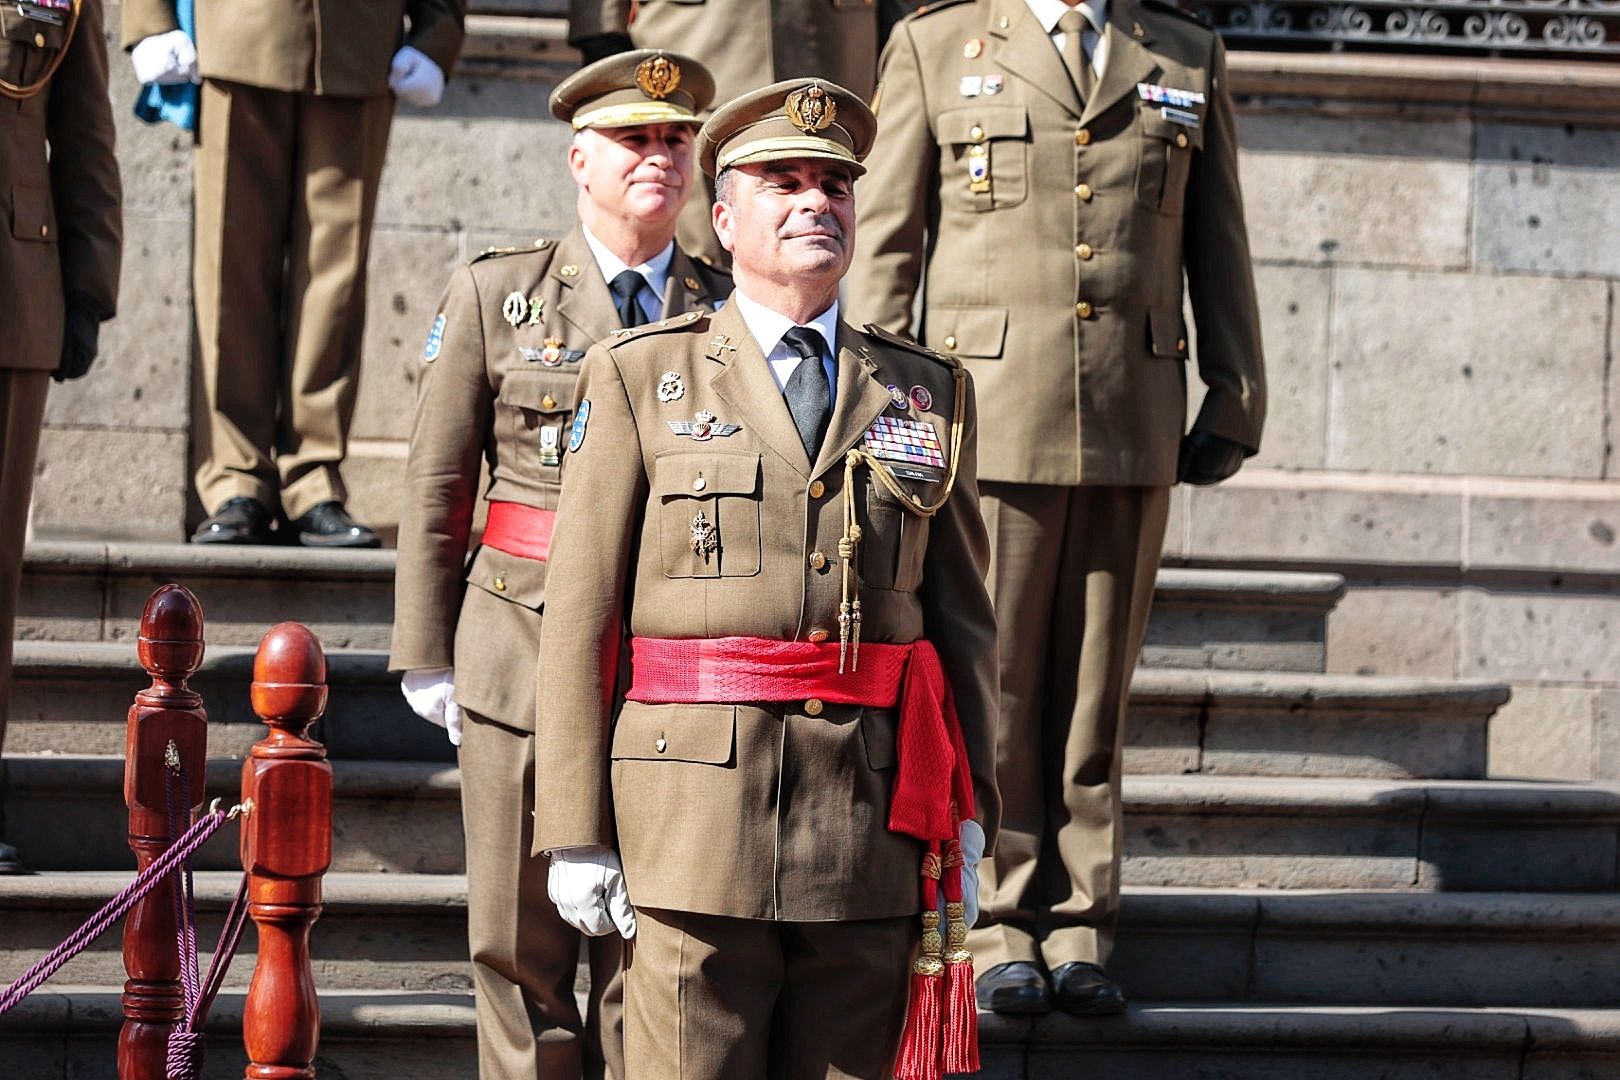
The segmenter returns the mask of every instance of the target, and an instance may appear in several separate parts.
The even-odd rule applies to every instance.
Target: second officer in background
[[[425,345],[399,534],[392,669],[404,672],[405,694],[418,714],[447,727],[452,742],[459,742],[481,1078],[623,1076],[617,996],[621,946],[617,938],[592,941],[592,1016],[582,1025],[573,993],[580,935],[561,921],[546,894],[546,862],[528,856],[533,828],[535,675],[560,459],[572,413],[575,380],[587,347],[615,330],[691,310],[709,310],[730,291],[730,279],[688,258],[674,243],[676,220],[692,189],[697,114],[712,100],[713,81],[701,64],[676,54],[646,50],[617,55],[584,68],[555,88],[551,112],[576,130],[566,161],[578,188],[579,225],[560,241],[539,240],[527,248],[487,252],[452,277]],[[482,460],[489,465],[488,524],[468,561]]]

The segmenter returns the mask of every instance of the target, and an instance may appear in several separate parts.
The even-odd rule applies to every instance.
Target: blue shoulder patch
[[[423,352],[423,361],[432,362],[440,355],[446,323],[446,315],[440,312],[431,327]]]
[[[590,409],[590,403],[587,399],[581,401],[576,410],[571,430],[568,448],[570,452],[578,452],[584,440]]]

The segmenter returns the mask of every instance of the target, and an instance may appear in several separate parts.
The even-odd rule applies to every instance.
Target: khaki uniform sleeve
[[[570,0],[568,20],[568,42],[572,44],[587,38],[611,33],[628,34],[631,5],[630,0]]]
[[[975,817],[986,833],[986,852],[993,852],[1000,821],[1001,805],[995,778],[996,731],[1000,697],[995,616],[985,582],[990,562],[990,544],[980,510],[977,477],[977,416],[971,378],[961,391],[967,395],[960,463],[951,497],[931,522],[922,585],[918,592],[928,639],[934,643],[951,684],[974,782]]]
[[[1223,436],[1253,451],[1259,450],[1266,403],[1260,325],[1238,173],[1237,144],[1223,43],[1216,35],[1211,59],[1210,102],[1204,150],[1193,159],[1184,229],[1185,266],[1196,327],[1196,356],[1200,376],[1209,389],[1193,427]]]
[[[897,26],[884,52],[879,75],[878,130],[875,144],[865,163],[868,172],[857,183],[856,255],[845,288],[851,322],[858,326],[869,322],[899,334],[911,334],[914,297],[919,289],[924,268],[924,234],[937,226],[937,153],[924,94],[922,69],[908,22]]]
[[[179,29],[175,0],[122,0],[121,13],[122,46],[126,51],[145,38]]]
[[[409,26],[406,43],[420,50],[436,63],[449,80],[463,45],[466,2],[462,0],[408,0],[407,7]]]
[[[47,118],[52,193],[58,224],[58,240],[64,295],[79,293],[88,299],[104,322],[116,313],[121,265],[121,184],[115,153],[115,133],[108,92],[108,62],[101,0],[85,0],[70,46],[50,85]]]
[[[492,429],[493,395],[486,372],[484,334],[478,291],[471,269],[464,266],[452,277],[439,304],[446,321],[438,358],[420,363],[417,405],[409,447],[397,551],[395,616],[389,670],[453,666],[455,632],[464,590],[464,570],[485,443]]]
[[[557,847],[613,844],[609,756],[617,663],[623,636],[630,568],[649,487],[638,433],[623,379],[612,354],[600,343],[592,347],[583,361],[576,401],[590,403],[581,444],[565,455],[563,485],[550,548],[547,603],[541,638],[537,689],[534,854]]]

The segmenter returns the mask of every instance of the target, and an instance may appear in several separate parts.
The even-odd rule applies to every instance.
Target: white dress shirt
[[[630,267],[598,240],[587,227],[582,225],[582,230],[605,281],[609,283],[620,273],[627,269],[636,270],[647,284],[637,293],[637,301],[647,321],[652,322],[662,318],[664,302],[675,245],[673,240],[658,254],[638,266]]]
[[[804,325],[817,331],[823,339],[823,365],[828,377],[830,405],[836,404],[836,359],[832,350],[836,347],[839,305],[836,299],[830,307],[805,324],[797,324],[791,319],[748,298],[739,288],[732,292],[733,301],[768,362],[779,388],[785,391],[786,383],[803,359],[783,339],[785,332],[797,325]]]
[[[1107,26],[1107,0],[1086,0],[1072,8],[1062,0],[1026,0],[1027,6],[1054,43],[1061,56],[1068,35],[1056,28],[1062,15],[1070,10],[1079,10],[1090,22],[1092,26],[1084,31],[1082,43],[1084,53],[1090,57],[1093,70],[1100,81],[1104,71],[1109,50],[1107,36],[1098,30]]]

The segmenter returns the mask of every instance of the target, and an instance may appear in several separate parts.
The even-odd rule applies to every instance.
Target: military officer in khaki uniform
[[[790,80],[752,92],[716,111],[700,136],[700,162],[717,179],[716,232],[734,258],[737,289],[720,313],[674,318],[602,341],[586,357],[566,453],[538,684],[536,849],[551,852],[550,891],[564,916],[589,933],[633,936],[626,978],[626,1058],[630,1078],[885,1077],[893,1062],[907,1003],[907,975],[928,884],[922,839],[931,840],[946,892],[995,826],[997,804],[990,763],[995,687],[993,617],[982,577],[988,550],[977,508],[975,413],[970,382],[955,363],[876,329],[857,330],[839,318],[838,289],[855,243],[852,183],[872,137],[874,117],[854,93],[818,80]],[[920,724],[958,733],[930,775]],[[962,958],[926,939],[920,985]],[[934,806],[931,828],[910,825],[919,776]],[[959,905],[946,914],[958,935],[969,916]]]
[[[1004,1011],[1043,1012],[1052,1001],[1075,1013],[1116,1012],[1123,994],[1104,974],[1119,904],[1121,722],[1150,604],[1173,482],[1222,480],[1259,447],[1264,404],[1260,333],[1238,181],[1235,138],[1222,43],[1210,29],[1160,0],[957,0],[900,23],[883,57],[879,95],[880,132],[861,191],[861,254],[850,280],[851,308],[894,330],[911,328],[914,297],[923,295],[919,341],[959,358],[975,376],[986,438],[981,459],[985,517],[995,552],[991,581],[1001,633],[1001,715],[997,776],[1006,799],[1001,845],[981,881],[986,924],[974,933],[982,1004]],[[1182,316],[1184,274],[1197,324],[1197,370],[1208,391],[1189,435],[1183,436],[1190,335]]]
[[[483,1080],[600,1076],[623,1077],[617,987],[618,939],[592,941],[592,1011],[586,1036],[572,996],[580,934],[560,921],[545,893],[545,863],[530,857],[534,785],[535,664],[547,587],[547,554],[559,489],[560,463],[581,359],[591,344],[616,329],[712,306],[730,292],[730,279],[688,258],[674,243],[675,221],[693,186],[697,113],[712,100],[712,81],[700,63],[676,54],[641,50],[592,64],[558,86],[550,99],[553,114],[577,130],[567,161],[579,188],[580,223],[562,241],[487,253],[451,278],[424,350],[400,528],[392,668],[405,671],[406,694],[425,717],[447,725],[460,748],[480,1060]],[[470,563],[466,562],[482,459],[489,464],[488,523]]]
[[[35,463],[49,380],[83,377],[95,356],[100,323],[114,316],[118,291],[121,244],[121,188],[115,156],[101,0],[23,0],[0,7],[0,219],[11,223],[0,243],[0,321],[7,339],[0,351],[0,620],[0,744],[4,738],[11,688],[13,633]],[[23,872],[16,850],[0,842],[0,874]]]
[[[313,546],[377,546],[377,535],[348,516],[340,470],[355,402],[364,323],[367,257],[378,188],[396,97],[416,105],[436,104],[461,45],[464,0],[305,0],[196,0],[196,48],[178,27],[174,0],[124,0],[123,34],[142,82],[201,80],[195,190],[194,300],[201,372],[193,411],[198,496],[210,516],[192,537],[197,542],[271,543],[274,518],[284,513],[294,541]]]

